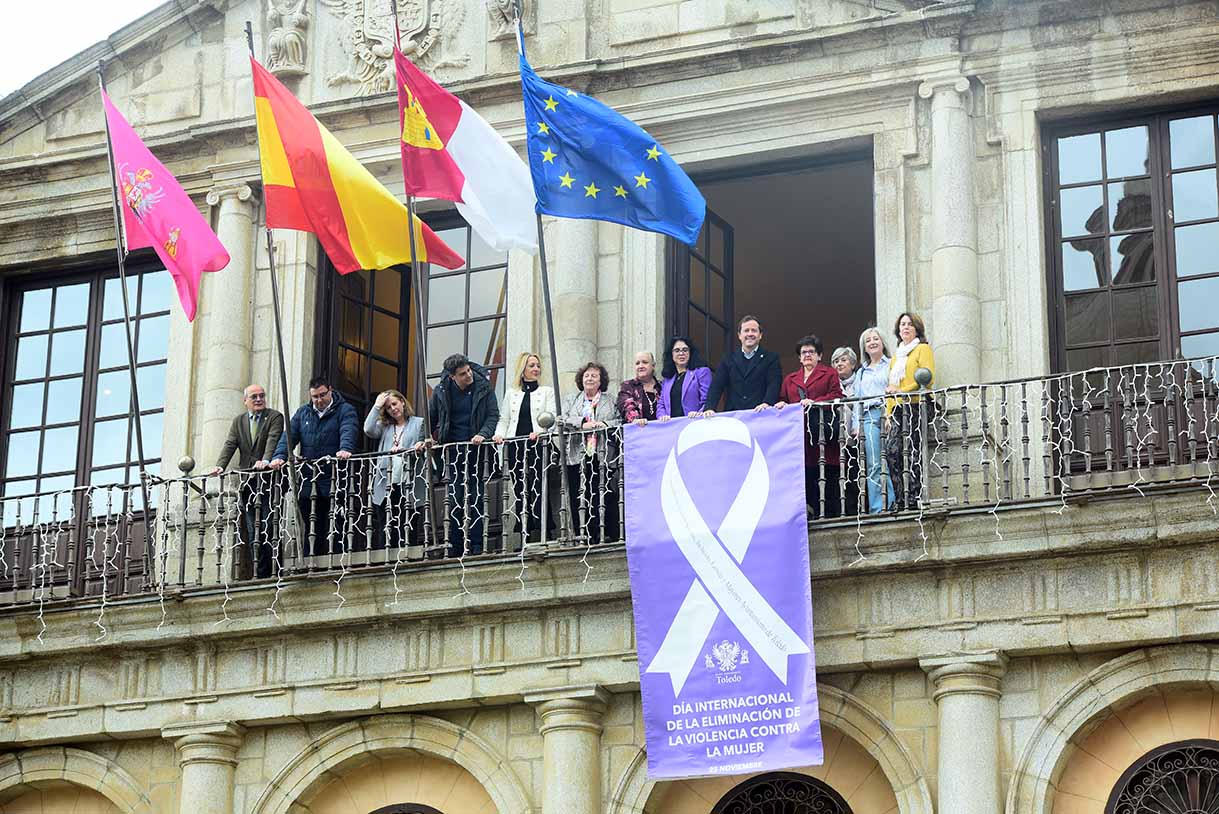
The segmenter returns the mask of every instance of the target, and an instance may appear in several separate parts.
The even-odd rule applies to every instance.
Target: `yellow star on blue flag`
[[[648,231],[664,233],[693,246],[705,218],[706,205],[702,194],[673,158],[642,128],[593,98],[540,79],[522,53],[520,63],[530,167],[539,213],[562,217],[604,220]],[[572,194],[572,182],[578,178],[585,194]],[[597,194],[612,189],[614,194]]]

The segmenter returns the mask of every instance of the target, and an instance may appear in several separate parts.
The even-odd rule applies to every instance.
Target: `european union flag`
[[[542,80],[533,70],[522,53],[520,63],[527,129],[527,147],[538,212],[561,217],[605,220],[648,231],[664,233],[691,245],[696,241],[705,216],[706,202],[692,181],[654,139],[640,127],[593,98]]]

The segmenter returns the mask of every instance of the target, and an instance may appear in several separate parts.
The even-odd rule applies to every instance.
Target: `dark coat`
[[[474,376],[472,387],[474,388],[471,418],[471,426],[475,435],[480,435],[489,440],[494,436],[499,417],[499,408],[490,379],[485,369],[479,365],[471,363]],[[457,387],[446,371],[433,389],[429,412],[432,436],[439,443],[447,443],[454,440],[451,436],[451,391]]]
[[[333,404],[320,420],[311,404],[302,405],[293,415],[290,424],[291,439],[294,445],[299,445],[300,456],[307,460],[322,458],[334,455],[341,450],[355,454],[360,434],[359,419],[353,406],[337,391],[332,391]],[[301,497],[308,497],[311,492],[311,485],[316,483],[319,496],[324,497],[330,495],[330,483],[333,466],[324,466],[319,470],[306,469],[302,474],[300,491]],[[276,447],[274,458],[288,460],[287,435],[282,435]]]
[[[721,396],[725,396],[723,411],[750,410],[763,403],[774,404],[779,398],[782,377],[779,357],[759,346],[752,359],[746,359],[739,347],[725,356],[716,370],[707,394],[706,409],[717,409]]]
[[[828,402],[844,398],[838,373],[834,368],[824,364],[816,364],[808,381],[804,381],[803,367],[783,377],[780,399],[790,405],[798,405],[803,398]],[[810,408],[805,436],[805,452],[806,466],[817,465],[820,461],[819,443],[824,429],[825,441],[825,463],[836,467],[840,462],[838,415],[832,408]]]
[[[228,435],[216,462],[216,468],[223,469],[228,466],[234,454],[238,453],[238,468],[242,470],[251,469],[258,460],[270,461],[283,431],[284,421],[283,414],[269,408],[264,411],[256,438],[250,438],[249,411],[244,411],[234,418],[230,426]]]

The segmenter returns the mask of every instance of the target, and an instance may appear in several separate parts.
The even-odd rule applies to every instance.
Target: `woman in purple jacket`
[[[682,417],[705,411],[707,394],[712,380],[712,371],[702,359],[693,343],[683,336],[675,336],[669,343],[663,358],[663,381],[661,393],[657,406],[657,416],[659,420],[666,421],[674,417]]]

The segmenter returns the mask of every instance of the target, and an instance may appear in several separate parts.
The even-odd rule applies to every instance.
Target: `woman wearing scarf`
[[[586,534],[592,544],[602,541],[601,528],[604,523],[604,539],[608,541],[618,540],[619,519],[616,478],[609,464],[607,428],[621,424],[621,419],[613,399],[608,396],[609,374],[604,366],[596,362],[588,362],[577,371],[575,381],[579,391],[566,398],[562,418],[566,428],[568,487],[573,528],[577,535]]]
[[[917,507],[921,495],[923,451],[921,441],[920,415],[923,407],[918,395],[902,398],[889,398],[886,405],[886,455],[889,465],[889,472],[897,498],[893,506],[894,510]],[[921,368],[927,369],[933,377],[926,386],[934,386],[934,357],[926,338],[924,322],[917,314],[906,312],[900,315],[895,325],[895,335],[899,343],[890,363],[887,394],[913,393],[921,389],[914,374]]]
[[[841,408],[841,416],[844,435],[843,456],[845,460],[843,507],[843,514],[847,516],[854,515],[861,511],[860,500],[860,461],[857,443],[860,425],[854,420],[854,404],[848,403]],[[858,376],[858,357],[853,349],[845,345],[834,350],[831,356],[831,365],[837,372],[844,399],[852,399],[856,397],[856,384]]]
[[[518,528],[522,528],[528,541],[538,540],[541,527],[542,486],[544,479],[549,479],[552,495],[559,478],[549,478],[550,473],[544,465],[542,446],[536,441],[543,429],[538,422],[542,413],[555,411],[554,388],[540,384],[542,368],[539,354],[524,351],[517,358],[513,378],[505,394],[503,408],[492,440],[500,445],[509,437],[516,439],[506,449],[505,468],[512,495],[512,512],[518,517]],[[553,511],[547,519],[548,532],[554,529]]]
[[[378,442],[376,452],[385,453],[377,458],[372,478],[372,497],[375,529],[372,548],[384,549],[388,541],[389,548],[400,548],[408,538],[404,530],[409,529],[409,545],[421,545],[423,540],[423,503],[427,498],[427,485],[420,471],[422,457],[410,453],[424,438],[423,419],[413,415],[413,407],[401,392],[392,389],[380,393],[366,417],[363,428],[366,436]]]

